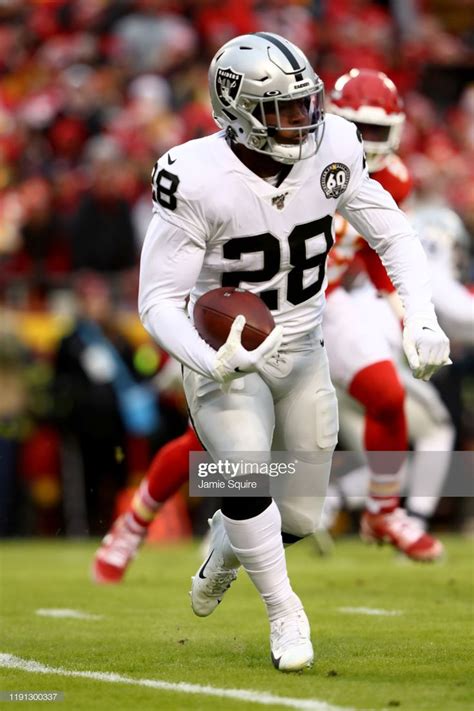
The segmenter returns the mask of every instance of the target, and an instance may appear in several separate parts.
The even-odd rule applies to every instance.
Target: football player
[[[190,425],[184,434],[167,443],[154,455],[145,477],[142,480],[126,512],[115,521],[103,540],[94,557],[91,574],[93,581],[99,584],[113,584],[121,582],[128,567],[135,557],[141,544],[147,535],[148,529],[163,504],[170,498],[189,480],[189,454],[193,451],[202,451],[202,447],[192,427]]]
[[[411,517],[416,516],[421,528],[426,528],[435,511],[448,470],[455,438],[455,429],[448,411],[435,386],[428,382],[413,379],[404,362],[400,324],[396,314],[383,299],[377,299],[372,288],[366,285],[351,292],[352,299],[358,311],[362,312],[373,328],[383,333],[397,365],[397,369],[406,390],[406,409],[409,437],[413,449],[419,456],[411,456],[405,484],[406,505]],[[462,221],[454,211],[444,205],[427,203],[408,211],[410,220],[419,234],[427,256],[433,281],[436,285],[433,298],[437,314],[449,337],[458,345],[472,346],[474,342],[474,297],[462,283],[459,264],[468,246],[468,236]],[[337,388],[340,408],[340,438],[349,449],[361,450],[363,426],[360,407]],[[359,508],[360,494],[369,474],[364,466],[338,480],[338,488],[347,504],[353,508]],[[331,497],[328,497],[324,516],[326,525],[331,524],[337,509],[342,504],[337,491],[331,485]],[[436,453],[436,456],[423,454],[427,452]]]
[[[144,241],[141,263],[139,306],[142,321],[154,339],[183,365],[186,398],[198,437],[215,460],[230,452],[241,461],[252,451],[269,458],[271,449],[290,451],[303,471],[324,488],[329,476],[330,456],[337,442],[337,403],[330,377],[321,324],[325,296],[327,255],[333,243],[335,211],[348,219],[379,253],[405,308],[405,347],[415,376],[425,378],[449,361],[449,343],[434,314],[424,253],[412,228],[389,194],[368,176],[362,145],[354,125],[339,116],[324,116],[324,86],[299,48],[278,35],[262,32],[237,37],[224,45],[211,62],[209,73],[211,103],[220,132],[173,148],[159,160],[153,172],[154,215]],[[318,498],[294,496],[277,501],[264,497],[225,497],[223,507],[212,517],[209,555],[194,577],[191,594],[192,608],[199,617],[213,613],[242,565],[262,597],[270,623],[270,645],[273,664],[281,671],[298,671],[314,661],[309,626],[301,601],[292,588],[287,574],[283,541],[293,542],[316,531],[320,510]],[[273,313],[277,327],[255,351],[244,350],[240,339],[245,317],[236,317],[226,342],[217,352],[204,342],[192,324],[193,306],[201,294],[219,286],[240,286],[260,295]]]
[[[343,285],[344,277],[356,258],[362,262],[375,287],[391,301],[396,297],[393,286],[378,256],[345,219],[338,217],[335,245],[329,256],[327,299],[323,324],[332,380],[338,388],[347,393],[364,408],[363,446],[367,452],[370,475],[366,508],[361,521],[361,536],[367,540],[388,541],[413,560],[435,560],[443,554],[442,543],[426,533],[417,520],[408,517],[406,511],[399,507],[404,460],[393,455],[383,457],[370,453],[406,451],[408,447],[407,430],[404,407],[405,391],[392,358],[390,347],[381,329],[374,326]],[[362,136],[370,176],[384,187],[398,203],[403,202],[412,190],[412,179],[405,165],[396,154],[405,117],[401,100],[393,82],[382,72],[366,69],[354,69],[337,80],[328,105],[329,111],[354,122]]]
[[[389,299],[393,299],[394,289],[377,255],[343,217],[336,216],[336,240],[328,259],[328,283],[326,294],[329,298],[325,309],[324,328],[332,378],[338,388],[353,395],[365,410],[364,425],[364,445],[367,450],[384,451],[407,450],[403,387],[393,365],[390,348],[382,334],[367,323],[342,285],[343,277],[356,258],[362,260],[374,283]],[[338,80],[330,107],[332,112],[346,114],[357,122],[363,132],[369,171],[392,195],[398,203],[403,201],[411,191],[412,179],[406,167],[394,153],[399,143],[404,117],[400,98],[394,85],[383,73],[370,70],[353,70]],[[96,582],[119,582],[133,559],[150,523],[164,501],[188,480],[188,453],[202,448],[191,426],[187,433],[168,444],[156,454],[127,514],[115,524],[98,551],[94,561],[93,576]],[[369,488],[370,494],[365,525],[378,524],[376,531],[378,537],[388,537],[395,546],[414,559],[433,559],[441,555],[442,549],[440,542],[427,535],[398,508],[402,467],[388,473],[372,471]],[[327,502],[332,510],[338,502]],[[403,518],[405,525],[401,527],[397,523]]]
[[[403,360],[400,331],[397,320],[392,313],[392,337],[390,341],[407,393],[407,413],[410,437],[414,450],[421,455],[414,457],[407,478],[407,496],[406,505],[411,516],[416,516],[422,526],[426,528],[436,509],[440,494],[449,470],[450,455],[455,439],[455,430],[448,411],[434,385],[410,378]],[[449,338],[458,346],[474,346],[474,296],[462,282],[462,266],[466,261],[469,248],[469,237],[461,218],[445,204],[427,202],[417,205],[408,212],[409,219],[419,235],[428,260],[432,283],[436,285],[433,294],[433,300],[438,318]],[[381,304],[380,310],[383,322],[389,328],[390,317]],[[437,456],[427,459],[423,452],[436,452]]]

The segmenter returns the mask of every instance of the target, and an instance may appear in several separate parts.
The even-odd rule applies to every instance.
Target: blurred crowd
[[[234,35],[261,30],[280,33],[301,46],[330,90],[336,78],[353,67],[377,68],[393,78],[404,99],[407,118],[400,153],[414,174],[417,199],[434,199],[455,209],[472,235],[474,228],[474,7],[469,0],[337,0],[0,0],[0,311],[0,535],[19,533],[101,533],[109,527],[117,492],[139,481],[155,448],[186,428],[186,413],[176,374],[166,355],[150,342],[136,320],[137,268],[141,244],[151,215],[150,172],[157,158],[173,145],[215,131],[207,92],[207,68],[215,50]],[[146,422],[131,423],[122,403],[136,397]],[[467,279],[473,280],[471,263],[466,265]]]

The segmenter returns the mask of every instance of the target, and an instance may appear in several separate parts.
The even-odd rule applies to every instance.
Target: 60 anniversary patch
[[[350,170],[345,164],[339,163],[330,163],[323,171],[321,175],[321,187],[327,199],[337,198],[346,190],[350,177]]]

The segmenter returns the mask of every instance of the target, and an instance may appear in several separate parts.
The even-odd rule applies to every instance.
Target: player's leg
[[[245,452],[269,452],[273,430],[273,404],[269,390],[257,375],[248,376],[233,383],[229,393],[223,393],[218,384],[184,369],[184,387],[191,416],[201,441],[213,459],[227,458],[235,451],[240,458]],[[231,583],[235,578],[240,561],[234,552],[226,530],[223,513],[219,510],[212,516],[209,549],[204,562],[193,579],[191,598],[193,610],[199,616],[207,616],[214,611]],[[252,511],[256,516],[270,502],[250,499],[254,507]],[[248,505],[245,499],[239,499],[235,502],[238,509],[245,511]]]
[[[187,431],[179,437],[169,442],[160,449],[151,462],[147,475],[142,481],[130,507],[130,519],[133,524],[147,528],[154,518],[160,507],[179,490],[181,486],[187,482],[189,471],[189,456],[190,452],[202,450],[202,446],[192,427],[188,427]]]
[[[378,325],[377,297],[374,291],[365,288],[357,297],[357,292],[349,293],[340,288],[329,296],[324,321],[324,330],[330,363],[331,377],[338,387],[343,388],[363,406],[365,414],[364,423],[364,447],[367,452],[405,452],[408,447],[406,423],[404,409],[404,390],[391,359],[390,347]],[[369,490],[368,509],[374,513],[393,510],[398,506],[401,482],[403,455],[397,460],[394,455],[383,456],[371,455],[368,462],[371,472]]]
[[[296,474],[287,479],[276,500],[282,519],[282,537],[287,545],[315,532],[318,524],[329,477],[332,453],[336,445],[338,424],[335,392],[330,380],[328,364],[322,336],[319,330],[302,351],[281,355],[279,374],[278,367],[265,369],[264,376],[271,387],[275,398],[275,414],[276,422],[273,450],[289,453],[291,461],[297,463]],[[309,624],[303,609],[293,612],[285,612],[273,621],[271,627],[271,643],[273,656],[278,658],[282,635],[293,640],[293,647],[300,650],[301,655],[312,656]]]
[[[353,382],[362,391],[356,401],[345,388],[337,387],[340,415],[340,445],[344,451],[366,451],[365,461],[355,468],[340,478],[337,485],[330,486],[333,499],[330,503],[326,502],[325,514],[329,514],[329,520],[334,518],[342,502],[350,509],[358,510],[366,506],[371,513],[388,512],[394,510],[398,505],[406,467],[401,465],[406,455],[396,453],[399,448],[405,449],[405,417],[400,415],[398,400],[403,402],[404,394],[392,363],[388,361],[372,364],[356,375]],[[393,432],[390,428],[393,415]],[[367,489],[370,495],[367,501]]]
[[[367,465],[364,448],[365,414],[361,405],[349,396],[346,389],[335,384],[339,411],[339,434],[338,441],[340,449],[340,465],[348,473],[340,474],[330,483],[321,522],[322,527],[331,528],[335,521],[340,510],[344,508],[350,511],[363,511],[365,507],[370,476],[370,471]],[[350,463],[345,461],[344,452],[350,452]]]
[[[189,455],[190,451],[200,451],[202,447],[193,429],[190,426],[184,434],[163,446],[155,455],[146,474],[139,487],[128,509],[114,524],[103,540],[95,555],[92,570],[92,577],[96,583],[119,583],[123,578],[127,569],[134,558],[147,533],[148,528],[154,519],[159,509],[188,479]]]
[[[294,354],[292,374],[286,378],[284,392],[276,377],[271,380],[276,397],[275,410],[276,422],[273,450],[290,452],[293,460],[297,461],[298,477],[287,480],[289,485],[284,496],[279,496],[277,501],[282,517],[282,535],[285,543],[290,543],[313,534],[318,528],[330,474],[332,455],[337,442],[338,422],[337,399],[330,378],[327,355],[322,334],[316,333],[310,349]]]
[[[309,623],[300,599],[292,590],[287,571],[285,553],[281,533],[281,515],[276,503],[270,499],[266,500],[241,499],[245,510],[224,507],[226,529],[234,551],[260,594],[265,604],[270,625],[270,639],[271,655],[274,666],[281,671],[297,671],[312,664],[313,656]],[[252,510],[247,506],[254,501],[267,506],[257,514],[258,508]],[[232,505],[237,502],[233,498]]]
[[[408,447],[407,430],[404,409],[404,390],[392,361],[389,344],[378,326],[378,299],[371,289],[348,293],[341,288],[329,296],[324,323],[324,328],[332,378],[339,388],[345,389],[364,409],[364,426],[363,445],[368,454],[368,464],[370,473],[369,484],[368,510],[372,513],[390,512],[398,508],[402,479],[402,466],[404,455],[397,456],[393,453],[406,451]],[[380,456],[378,452],[388,452],[387,456]]]
[[[425,533],[419,519],[412,518],[404,510],[397,508],[393,512],[387,511],[386,515],[373,516],[371,512],[365,514],[362,523],[362,527],[369,538],[388,540],[396,547],[414,560],[430,561],[439,558],[443,552],[443,546],[437,539]],[[368,317],[368,322],[380,327],[374,329],[390,348],[391,355],[398,361],[403,359],[400,326],[388,304],[384,299],[376,299],[366,290],[356,290],[352,295],[357,308]],[[416,388],[418,383],[406,369],[397,367],[397,375],[405,388]],[[371,510],[376,512],[377,502],[376,496],[369,501],[372,505]],[[400,472],[396,476],[401,484]],[[379,350],[374,352],[383,353],[379,344]],[[422,388],[425,383],[420,383]]]
[[[411,458],[409,475],[407,479],[407,493],[406,506],[410,516],[416,516],[423,528],[427,529],[438,504],[440,495],[448,473],[455,439],[455,430],[448,411],[441,400],[435,387],[430,383],[413,379],[410,373],[401,371],[407,389],[407,416],[409,427],[410,439],[413,444],[414,452]]]
[[[278,630],[279,647],[272,646],[273,662],[278,668],[289,671],[299,669],[312,662],[312,648],[305,638],[305,644],[289,635],[281,620],[290,616],[304,626],[301,601],[292,590],[288,576],[281,532],[281,518],[278,508],[269,497],[249,498],[224,499],[223,510],[214,515],[211,528],[211,543],[209,555],[193,579],[192,603],[195,613],[202,616],[210,614],[216,607],[234,577],[239,562],[245,569],[264,601],[271,626]],[[258,452],[269,459],[274,427],[274,404],[270,389],[257,374],[235,381],[229,393],[223,393],[218,386],[189,371],[185,371],[184,386],[193,422],[203,444],[214,459],[235,453],[240,461],[247,453]],[[236,560],[232,561],[226,547],[228,541]],[[218,530],[222,523],[226,536],[222,536]]]
[[[370,473],[367,509],[370,514],[388,513],[395,510],[399,504],[402,481],[404,455],[397,456],[396,452],[404,452],[408,449],[407,429],[404,408],[405,393],[393,363],[389,360],[382,360],[368,364],[355,374],[348,387],[349,394],[363,406],[365,415],[364,442]],[[388,455],[380,455],[385,451]]]
[[[403,553],[416,560],[434,560],[442,554],[442,544],[431,536],[426,537],[423,524],[418,517],[411,516],[411,511],[406,512],[397,508],[393,514],[386,514],[387,518],[382,520],[385,529],[388,524],[392,530],[390,535],[385,531],[380,531],[380,537],[393,543],[398,548],[403,547]],[[337,390],[340,406],[340,440],[348,450],[363,451],[364,415],[361,405],[341,390]],[[361,510],[365,504],[361,493],[365,491],[370,477],[370,469],[366,466],[360,466],[339,478],[336,495],[340,494],[343,504],[351,510]],[[437,490],[436,483],[440,469],[444,472],[446,462],[441,452],[441,457],[434,457],[427,471],[426,460],[418,459],[416,454],[410,454],[403,486],[409,489],[413,473],[423,475],[424,491],[432,493],[429,497],[432,501]],[[426,419],[427,413],[421,418],[413,415],[419,408],[419,402],[415,402],[409,392],[406,400],[410,440],[414,440],[415,434],[422,419]],[[400,538],[398,544],[392,540],[393,537]],[[432,469],[435,481],[430,480]],[[373,535],[368,535],[369,540],[375,540]],[[337,507],[337,501],[332,501],[333,505]],[[380,540],[378,534],[375,539]],[[412,378],[409,372],[407,377]]]
[[[397,452],[406,451],[408,446],[406,421],[404,410],[404,389],[391,358],[389,343],[384,331],[378,326],[381,316],[380,301],[372,290],[363,289],[350,294],[337,290],[329,298],[325,331],[333,378],[340,386],[345,387],[350,395],[361,404],[365,411],[364,447],[368,454],[369,475],[369,494],[366,511],[361,520],[361,535],[366,540],[388,541],[402,552],[416,560],[434,560],[442,554],[442,548],[440,542],[424,533],[421,527],[398,506],[403,478],[403,455],[397,456]]]
[[[361,520],[361,537],[367,541],[388,542],[410,558],[421,561],[434,560],[441,556],[443,549],[439,541],[424,532],[418,521],[409,517],[405,511],[399,507],[400,496],[403,479],[402,461],[397,458],[397,450],[405,446],[406,436],[405,416],[403,411],[404,391],[392,362],[386,361],[368,366],[354,377],[348,391],[365,409],[365,425],[364,444],[367,454],[370,471],[369,492],[366,508]]]

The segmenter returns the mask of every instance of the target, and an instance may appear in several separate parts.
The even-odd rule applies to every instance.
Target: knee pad
[[[321,497],[291,497],[276,501],[282,518],[282,532],[298,538],[303,538],[313,534],[318,529],[325,498]]]
[[[316,393],[316,435],[318,447],[325,450],[332,450],[336,447],[339,429],[338,410],[337,397],[334,389],[330,390],[322,391]]]

